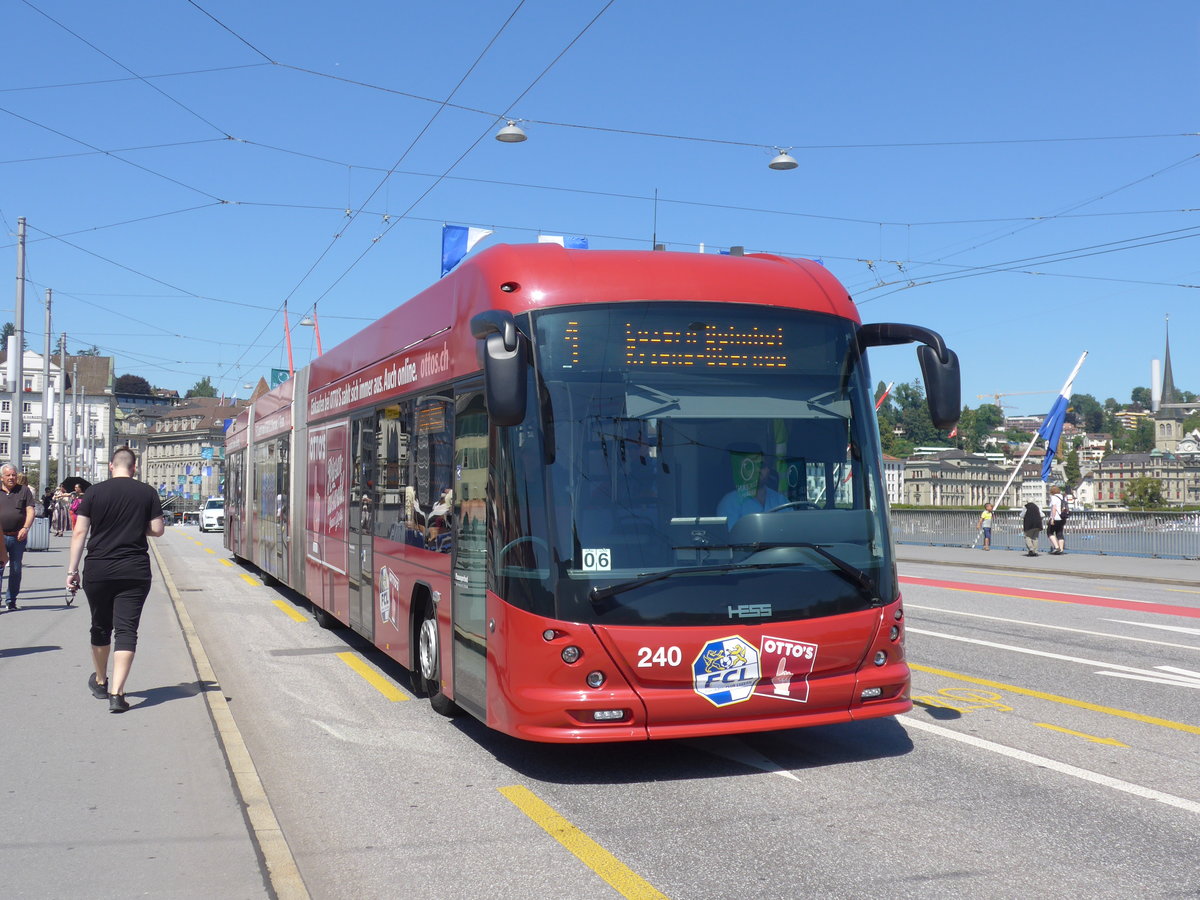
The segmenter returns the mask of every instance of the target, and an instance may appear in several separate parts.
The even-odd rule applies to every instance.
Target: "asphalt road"
[[[268,587],[230,560],[217,535],[175,526],[157,545],[200,636],[310,895],[317,898],[748,897],[1173,897],[1200,893],[1200,586],[1077,577],[1057,573],[902,563],[915,709],[897,719],[732,738],[646,744],[566,747],[522,743],[489,731],[471,718],[444,719],[410,694],[407,675],[346,631],[321,631],[304,603]]]

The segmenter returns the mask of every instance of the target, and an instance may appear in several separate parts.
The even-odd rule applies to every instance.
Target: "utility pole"
[[[18,226],[16,296],[14,322],[15,351],[11,350],[11,343],[8,364],[9,384],[13,399],[12,404],[12,438],[16,443],[15,464],[19,472],[24,470],[23,452],[23,375],[25,264],[26,221],[24,217],[18,217]]]
[[[66,407],[65,400],[66,368],[66,334],[62,333],[60,337],[59,350],[60,363],[59,382],[59,397],[58,408],[59,418],[57,436],[59,469],[58,476],[59,485],[70,474],[67,467],[66,444]]]
[[[39,480],[40,492],[39,496],[44,495],[49,484],[49,433],[52,420],[50,378],[51,318],[52,290],[47,288],[45,294],[45,329],[42,374],[42,392],[40,434],[40,475]]]

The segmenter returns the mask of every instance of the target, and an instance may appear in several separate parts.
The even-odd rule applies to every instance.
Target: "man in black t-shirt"
[[[82,583],[91,611],[91,640],[94,671],[87,680],[94,697],[109,699],[111,712],[120,713],[130,709],[123,693],[136,648],[139,620],[152,583],[147,538],[164,534],[163,514],[157,491],[136,479],[137,457],[127,446],[115,449],[109,466],[112,477],[89,488],[84,494],[73,531],[66,589],[74,591],[81,585],[79,566],[86,543],[87,565]],[[111,680],[107,677],[110,643],[114,660]]]

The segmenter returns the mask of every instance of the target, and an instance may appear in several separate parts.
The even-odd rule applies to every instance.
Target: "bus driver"
[[[732,528],[735,522],[743,516],[755,513],[766,512],[789,503],[785,496],[768,486],[771,468],[761,450],[752,447],[733,449],[730,454],[735,488],[725,495],[718,504],[716,514],[725,518],[727,527]]]

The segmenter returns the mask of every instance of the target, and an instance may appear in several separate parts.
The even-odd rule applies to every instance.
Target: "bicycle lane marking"
[[[1187,724],[1111,707],[1000,682],[977,678],[950,671],[909,662],[909,666],[912,670],[960,681],[1036,698],[1130,720],[1193,734],[1200,735],[1200,726]]]
[[[899,576],[900,583],[974,593],[1039,600],[1050,602],[1069,603],[1116,609],[1141,611],[1192,618],[1200,618],[1200,608],[1070,593],[1038,590],[1030,588],[1008,588],[910,576]]]

